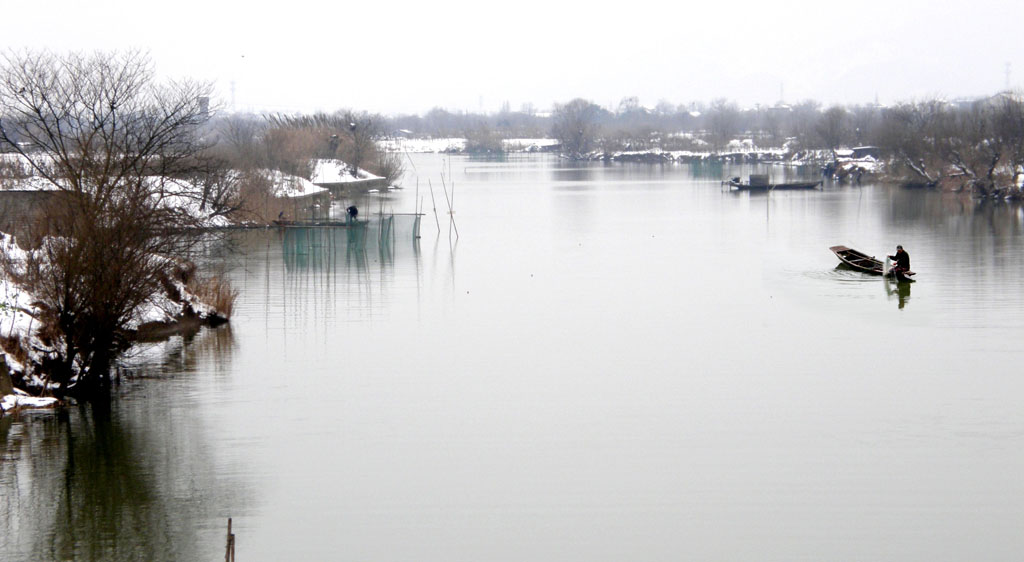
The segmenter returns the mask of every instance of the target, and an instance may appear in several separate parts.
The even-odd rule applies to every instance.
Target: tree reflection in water
[[[0,549],[5,560],[147,561],[212,559],[223,545],[223,525],[228,515],[241,513],[245,495],[244,486],[222,479],[215,465],[215,456],[204,443],[201,424],[191,421],[186,408],[171,407],[177,393],[173,378],[143,382],[110,403],[72,406],[56,413],[25,413],[0,419]],[[229,355],[233,344],[229,330],[221,329],[192,334],[190,346],[185,338],[177,338],[181,353],[169,353],[164,365],[156,364],[150,371],[187,372],[198,354]],[[146,393],[144,399],[133,400],[135,393]]]

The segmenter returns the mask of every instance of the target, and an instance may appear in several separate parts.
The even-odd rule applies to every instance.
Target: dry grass
[[[386,179],[388,186],[396,185],[403,175],[405,170],[402,155],[377,150],[376,160],[373,164],[369,165],[369,171]]]
[[[242,222],[254,222],[268,224],[272,221],[279,218],[294,219],[296,214],[296,206],[294,201],[281,197],[277,197],[273,191],[274,186],[268,178],[258,173],[250,173],[245,175],[240,183],[240,208],[234,215],[235,220]]]
[[[201,301],[214,308],[219,315],[226,319],[231,317],[235,301],[238,296],[238,290],[233,287],[227,279],[218,275],[208,277],[194,276],[189,282],[187,286],[190,292],[198,297]]]
[[[31,364],[30,358],[28,352],[24,347],[21,339],[18,335],[0,336],[0,350],[13,358],[23,365],[27,366]]]

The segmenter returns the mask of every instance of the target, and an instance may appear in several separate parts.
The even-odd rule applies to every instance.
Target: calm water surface
[[[138,378],[122,385],[109,413],[74,408],[64,416],[30,415],[0,420],[0,558],[7,560],[222,560],[226,517],[234,517],[238,560],[467,561],[590,560],[1019,560],[1024,550],[1024,376],[1024,213],[1011,206],[979,206],[955,197],[869,185],[766,195],[722,193],[720,179],[759,171],[753,167],[571,164],[548,157],[520,157],[498,162],[414,154],[405,189],[386,200],[360,200],[362,211],[414,212],[418,194],[428,214],[415,243],[406,217],[397,217],[389,243],[374,224],[356,241],[345,231],[246,231],[209,259],[228,268],[240,295],[231,326],[149,348],[136,358]],[[906,287],[840,269],[827,247],[842,243],[882,257],[899,243],[909,249],[919,281]],[[453,183],[457,238],[447,219],[441,169]],[[433,185],[440,226],[435,221],[427,180]]]

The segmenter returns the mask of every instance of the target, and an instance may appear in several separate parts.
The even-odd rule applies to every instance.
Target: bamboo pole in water
[[[235,562],[235,536],[232,531],[232,519],[228,517],[228,526],[226,542],[225,562]]]
[[[440,232],[439,219],[437,215],[436,206],[436,202],[433,191],[432,187],[432,183],[428,178],[428,186],[430,187],[430,191],[431,195],[433,208],[435,219],[437,225],[438,235]]]
[[[451,231],[453,227],[456,235],[456,239],[458,239],[459,235],[456,223],[455,225],[454,212],[452,206],[451,198],[449,196],[444,176],[442,176],[442,186],[443,186],[450,219],[449,238],[451,235]]]

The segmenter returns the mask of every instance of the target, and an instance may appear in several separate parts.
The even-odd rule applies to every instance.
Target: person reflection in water
[[[886,292],[889,297],[896,296],[898,301],[898,308],[902,310],[910,299],[911,295],[911,283],[902,282],[898,282],[894,284],[887,278],[885,281]]]
[[[896,289],[898,300],[898,308],[902,310],[907,302],[910,298],[911,283],[898,283]]]

